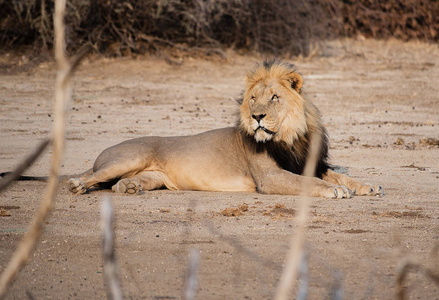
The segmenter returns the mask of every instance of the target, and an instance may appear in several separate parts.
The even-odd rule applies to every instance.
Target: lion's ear
[[[303,85],[303,79],[301,75],[297,73],[291,73],[290,72],[289,77],[291,83],[291,87],[297,91],[299,94]]]

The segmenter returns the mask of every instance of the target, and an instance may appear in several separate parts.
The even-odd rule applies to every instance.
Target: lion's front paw
[[[373,196],[377,195],[380,196],[384,196],[384,192],[382,186],[364,185],[355,191],[355,195],[368,196]]]
[[[112,190],[115,192],[121,193],[136,194],[141,192],[142,190],[140,184],[134,181],[128,180],[130,179],[120,179],[116,184],[112,186]]]
[[[68,185],[70,192],[71,192],[75,194],[83,194],[87,192],[86,186],[84,181],[78,178],[73,178],[68,181]]]
[[[347,188],[348,187],[342,186],[330,186],[332,187],[325,188],[325,190],[319,195],[328,198],[338,199],[347,198],[351,198],[353,195],[352,191]]]
[[[332,198],[340,199],[345,198],[351,198],[353,195],[352,191],[346,187],[344,186],[336,186],[334,189],[333,187],[334,195]]]

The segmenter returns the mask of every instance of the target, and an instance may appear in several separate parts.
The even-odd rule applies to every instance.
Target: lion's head
[[[322,174],[326,172],[329,166],[326,161],[328,156],[328,138],[317,107],[305,98],[302,92],[303,79],[295,70],[293,65],[278,59],[272,59],[257,65],[255,69],[248,73],[243,97],[240,102],[240,113],[239,128],[246,138],[254,140],[258,150],[264,149],[278,164],[282,168],[297,174],[301,174],[304,168],[309,149],[310,137],[317,134],[321,137],[320,141],[319,158],[316,171],[316,176],[321,178]]]
[[[280,60],[274,59],[258,64],[254,70],[248,73],[246,81],[246,86],[240,108],[240,127],[242,131],[253,137],[258,142],[265,142],[272,141],[277,142],[284,141],[287,145],[292,146],[294,142],[309,131],[309,112],[307,100],[302,95],[302,90],[303,81],[302,76],[295,72],[293,65]],[[312,116],[313,119],[319,116]]]

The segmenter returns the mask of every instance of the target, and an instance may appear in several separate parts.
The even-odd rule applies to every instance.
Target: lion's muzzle
[[[262,126],[260,126],[255,130],[255,134],[258,130],[263,130],[265,132],[271,135],[273,135],[276,133]]]

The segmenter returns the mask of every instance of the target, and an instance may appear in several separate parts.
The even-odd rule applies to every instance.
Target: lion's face
[[[240,109],[240,127],[248,134],[254,137],[257,142],[266,142],[272,140],[277,142],[283,141],[290,145],[297,139],[299,135],[305,134],[307,130],[307,126],[305,114],[305,100],[300,94],[302,83],[302,77],[293,70],[291,65],[277,61],[273,61],[257,67],[256,70],[248,74],[246,87]]]

